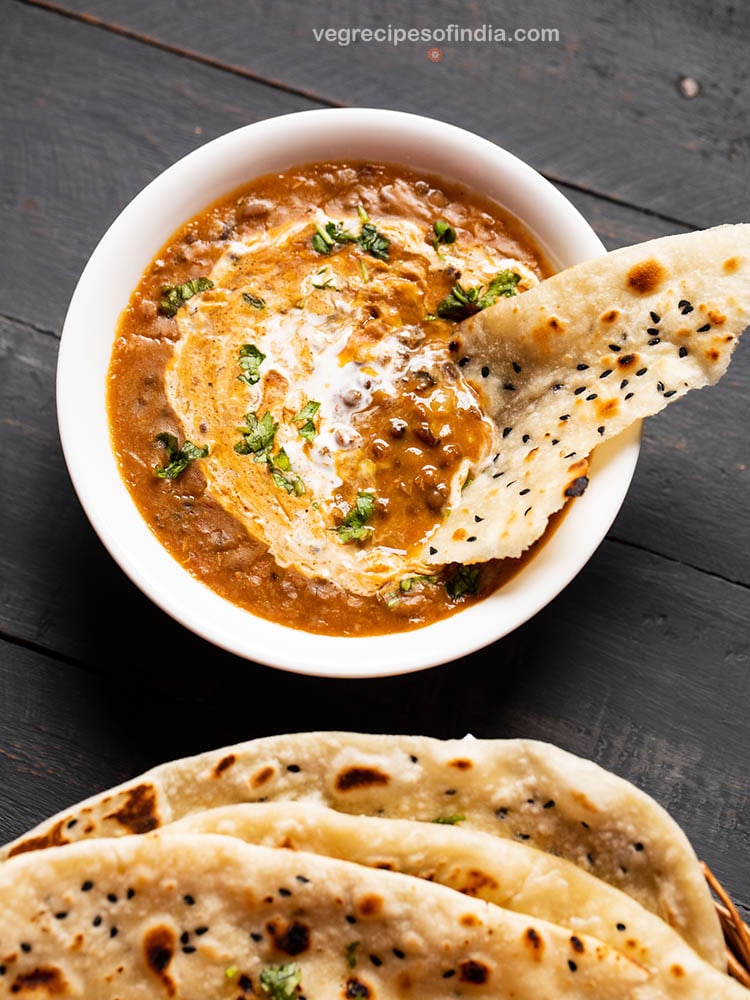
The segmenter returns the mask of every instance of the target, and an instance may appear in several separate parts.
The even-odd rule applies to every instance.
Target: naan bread
[[[662,807],[635,786],[594,764],[547,743],[529,740],[441,740],[419,736],[372,735],[342,732],[312,732],[264,738],[165,763],[134,779],[58,814],[2,849],[1,858],[94,837],[117,837],[132,833],[145,833],[187,815],[217,806],[244,802],[301,800],[327,805],[342,812],[431,821],[458,813],[466,815],[461,827],[523,842],[561,856],[624,891],[675,928],[698,953],[718,968],[725,968],[723,936],[706,881],[687,837]]]
[[[737,224],[658,239],[612,252],[564,270],[517,297],[505,299],[461,324],[459,338],[464,374],[479,388],[487,411],[497,423],[501,438],[494,459],[462,492],[461,499],[429,539],[423,555],[428,564],[471,563],[519,555],[544,532],[549,517],[571,498],[582,494],[588,482],[588,457],[595,446],[685,395],[688,390],[715,383],[726,370],[739,337],[750,321],[750,224]]]
[[[568,927],[573,934],[587,934],[597,938],[646,967],[655,976],[665,998],[704,1000],[750,1000],[749,991],[702,959],[665,922],[626,895],[568,861],[516,842],[462,829],[458,816],[452,825],[349,815],[307,802],[237,804],[193,814],[163,828],[165,833],[215,833],[274,848],[315,853],[376,868],[399,872],[444,885],[472,897],[483,899],[516,913]]]
[[[91,1000],[148,1000],[155,997],[215,1000],[265,996],[269,1000],[357,998],[441,1000],[462,995],[489,1000],[625,1000],[657,1000],[662,994],[649,988],[649,972],[603,943],[538,919],[528,918],[423,881],[302,852],[287,852],[245,844],[234,838],[208,834],[155,835],[83,842],[71,847],[18,857],[0,867],[0,953],[3,957],[0,996],[64,997]],[[286,988],[269,989],[268,975],[286,978]]]

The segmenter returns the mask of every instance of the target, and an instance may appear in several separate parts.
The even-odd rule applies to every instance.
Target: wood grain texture
[[[58,333],[75,285],[90,253],[116,215],[143,186],[172,162],[213,137],[257,119],[314,107],[312,102],[33,7],[9,2],[0,49],[0,85],[6,97],[0,123],[0,224],[13,253],[6,255],[0,277],[3,313]],[[679,231],[680,227],[565,186],[561,188],[587,217],[610,249],[651,237]]]
[[[9,2],[0,49],[0,85],[7,99],[0,120],[0,213],[5,239],[15,252],[5,255],[0,282],[3,312],[47,329],[59,331],[70,297],[87,258],[111,222],[130,199],[158,173],[197,146],[223,132],[258,119],[314,106],[307,100],[200,65],[30,7]]]
[[[596,0],[514,0],[501,4],[442,0],[404,5],[394,0],[364,0],[355,6],[345,0],[300,5],[294,0],[225,0],[207,5],[193,0],[128,0],[61,0],[63,8],[124,27],[158,43],[181,47],[338,103],[400,108],[450,120],[504,145],[548,175],[700,227],[747,219],[748,157],[750,150],[750,84],[745,57],[750,28],[750,6],[722,0],[708,9],[699,0],[603,4]],[[341,45],[353,27],[441,30],[452,24],[460,28],[556,28],[559,41],[507,43],[405,41],[400,44],[360,40]],[[316,40],[314,31],[328,28],[340,31],[335,41]],[[697,83],[697,97],[686,97],[680,83],[686,78]],[[442,51],[440,62],[432,62],[427,54],[436,44]]]

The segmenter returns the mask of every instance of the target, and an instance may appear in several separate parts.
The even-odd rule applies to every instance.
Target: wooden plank
[[[315,106],[309,101],[38,9],[12,3],[5,22],[5,57],[0,59],[0,85],[5,95],[4,113],[0,121],[0,147],[5,152],[0,163],[0,220],[7,245],[15,249],[6,256],[0,280],[2,312],[46,329],[59,331],[72,291],[89,254],[117,213],[138,190],[169,164],[208,139],[257,119]],[[676,231],[679,227],[566,187],[561,188],[593,224],[609,248]]]
[[[610,533],[613,538],[624,540],[738,582],[748,584],[747,566],[750,549],[750,526],[746,515],[750,476],[745,430],[750,424],[750,333],[746,333],[725,376],[718,385],[691,393],[685,399],[645,422],[641,453],[632,487]]]
[[[69,803],[110,785],[155,762],[149,755],[148,733],[141,731],[137,740],[132,731],[128,738],[114,718],[116,711],[106,675],[101,680],[82,670],[67,666],[26,648],[0,640],[0,839],[4,842]]]
[[[744,70],[750,26],[750,6],[725,0],[712,5],[671,0],[656,5],[538,0],[532,7],[516,2],[489,9],[472,4],[459,9],[449,0],[409,8],[390,0],[363,0],[355,6],[339,1],[324,5],[300,5],[294,0],[250,4],[237,0],[205,4],[192,0],[130,0],[63,0],[55,6],[128,30],[159,44],[173,46],[338,103],[395,107],[446,119],[503,144],[548,175],[701,227],[746,218],[749,183],[745,163],[750,131],[750,80]],[[558,31],[558,41],[509,43],[404,41],[400,44],[360,40],[348,45],[317,39],[313,32],[328,28],[344,32],[355,27],[440,30],[452,25],[462,28],[548,28]],[[440,62],[430,61],[429,52],[436,44],[442,51]]]
[[[745,630],[750,611],[748,590],[609,541],[602,546],[585,572],[538,617],[485,652],[422,674],[357,682],[299,677],[247,664],[194,641],[174,642],[178,628],[165,621],[150,635],[127,603],[112,614],[92,599],[91,617],[106,617],[107,629],[96,641],[97,673],[83,671],[19,646],[0,642],[0,837],[10,838],[65,805],[157,762],[270,733],[325,729],[353,729],[365,732],[418,732],[441,737],[525,737],[542,739],[589,758],[635,782],[669,810],[739,904],[750,905],[750,846],[745,835],[750,645]],[[144,641],[152,644],[154,659],[144,657]]]
[[[315,106],[308,100],[155,50],[21,4],[9,4],[4,22],[3,50],[0,59],[0,87],[6,97],[0,124],[0,191],[0,214],[5,244],[14,251],[3,255],[1,311],[46,329],[59,330],[76,282],[90,253],[120,210],[154,176],[195,147],[217,135],[258,119]]]

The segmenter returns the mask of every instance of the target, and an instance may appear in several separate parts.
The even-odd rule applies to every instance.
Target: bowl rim
[[[107,368],[119,317],[145,267],[175,230],[203,207],[242,184],[222,181],[231,175],[251,179],[298,163],[346,158],[330,149],[362,149],[377,136],[379,149],[411,149],[407,165],[490,192],[505,178],[515,179],[510,199],[491,194],[521,220],[557,268],[607,252],[590,224],[555,186],[519,157],[482,136],[432,117],[378,108],[333,108],[293,112],[244,125],[204,143],[163,170],[121,210],[93,250],[72,295],[62,329],[56,372],[57,419],[63,454],[77,496],[95,532],[116,563],[146,596],[181,625],[222,649],[250,661],[291,672],[322,677],[370,678],[415,672],[467,656],[500,639],[532,618],[567,586],[590,559],[611,527],[630,486],[640,450],[642,421],[594,449],[589,486],[539,552],[498,591],[444,619],[419,628],[382,635],[345,637],[309,633],[261,618],[223,598],[181,566],[162,545],[141,516],[118,469],[110,441],[106,405]],[[389,155],[356,157],[403,163]],[[248,162],[258,165],[254,172],[241,174]],[[549,217],[555,218],[557,230],[550,235]],[[317,147],[318,156],[304,155]]]

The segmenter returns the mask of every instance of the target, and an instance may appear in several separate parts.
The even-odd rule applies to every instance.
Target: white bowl
[[[544,607],[575,577],[600,544],[618,512],[632,478],[640,446],[640,423],[594,451],[588,491],[576,501],[548,542],[504,587],[480,602],[419,630],[370,637],[340,637],[311,634],[260,619],[227,601],[190,575],[161,545],[139,513],[119,473],[110,440],[105,396],[106,376],[119,316],[150,260],[179,226],[219,197],[261,175],[313,160],[354,158],[397,163],[456,180],[497,200],[526,224],[554,266],[561,268],[602,254],[606,250],[585,219],[560,192],[523,161],[481,137],[437,120],[395,111],[353,108],[305,111],[257,122],[212,140],[175,163],[144,188],[118,216],[96,247],[75,289],[64,324],[57,367],[57,410],[64,456],[78,497],[99,538],[132,581],[165,612],[205,639],[244,658],[293,672],[332,677],[374,677],[420,670],[464,656],[506,635]]]

